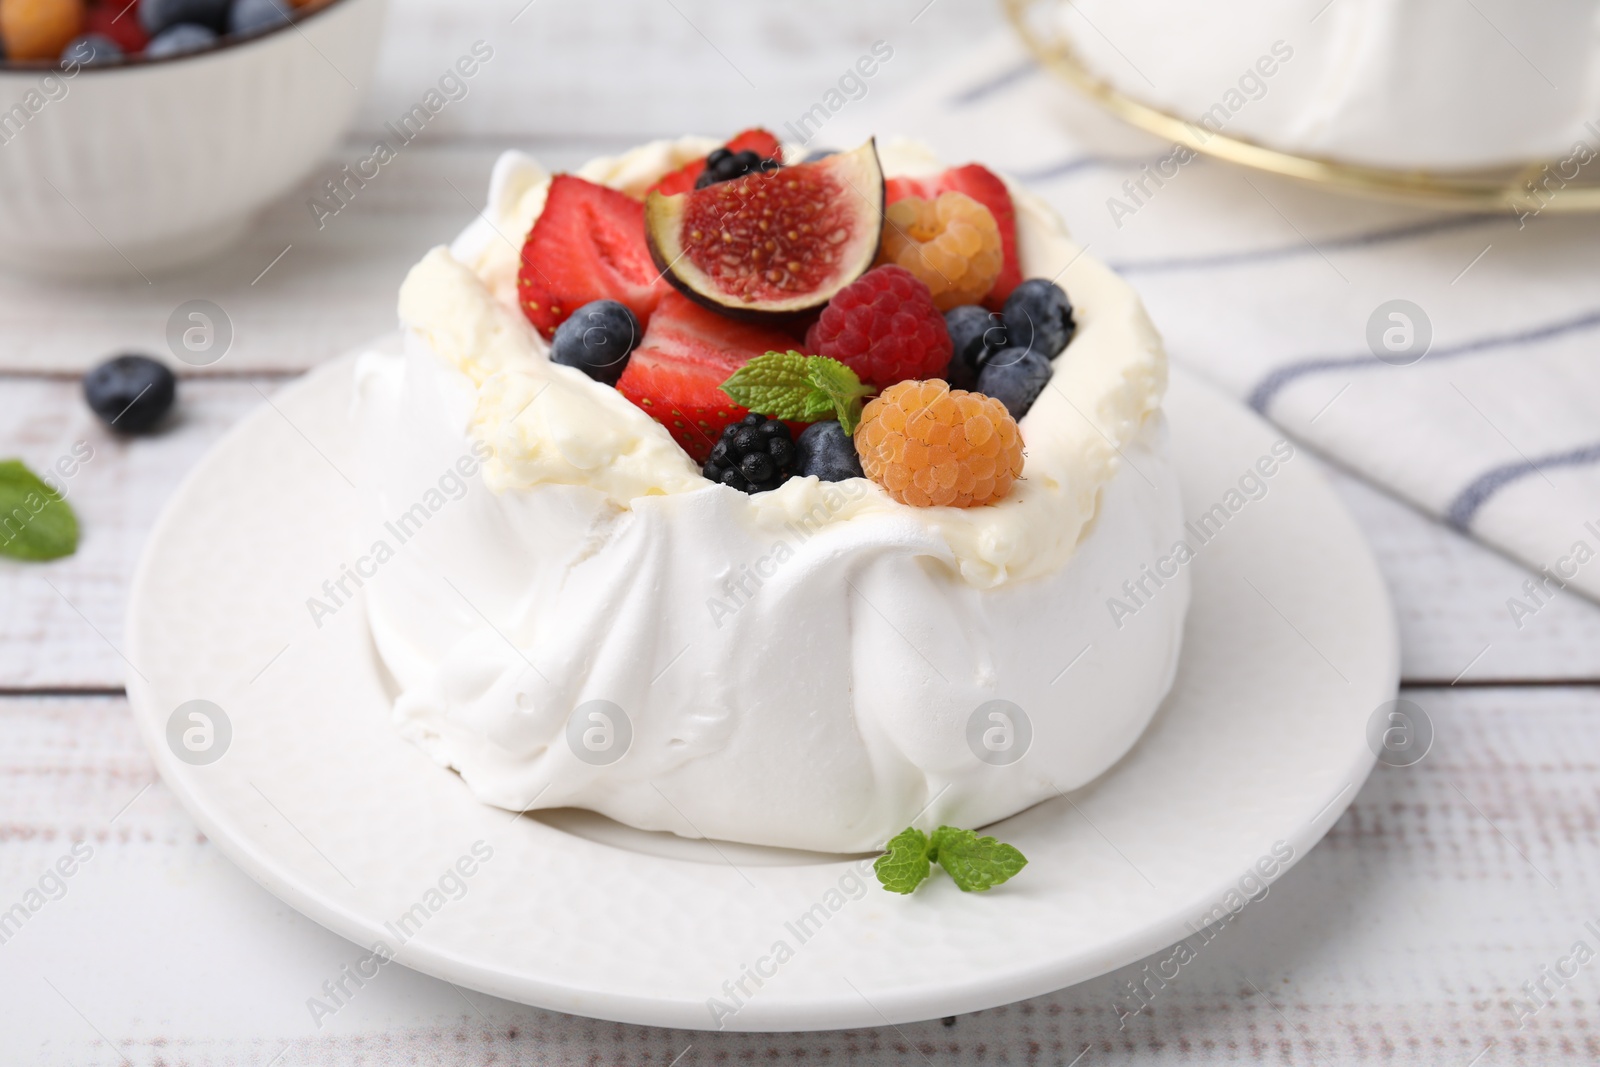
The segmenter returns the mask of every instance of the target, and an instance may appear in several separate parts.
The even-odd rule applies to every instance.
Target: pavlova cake
[[[1192,122],[1205,131],[1243,138],[1294,153],[1393,168],[1462,171],[1569,158],[1582,145],[1580,165],[1600,152],[1600,1],[1554,0],[1536,5],[1467,0],[1242,0],[1220,5],[1173,0],[1071,0],[1060,5],[1059,28],[1085,65],[1128,95]]]
[[[978,164],[948,168],[915,145],[896,143],[800,157],[757,129],[722,145],[698,137],[657,143],[559,175],[514,152],[496,163],[486,213],[451,246],[433,249],[410,272],[399,295],[404,352],[367,356],[357,370],[367,500],[374,523],[415,515],[404,547],[367,590],[371,635],[396,687],[396,726],[486,802],[509,810],[582,807],[643,830],[839,853],[878,849],[905,827],[981,827],[1092,780],[1131,748],[1174,679],[1188,594],[1185,574],[1150,582],[1146,565],[1178,540],[1182,515],[1161,408],[1167,370],[1160,342],[1131,288],[1079,250],[1047,207]],[[1134,616],[1107,611],[1131,580],[1147,592]]]

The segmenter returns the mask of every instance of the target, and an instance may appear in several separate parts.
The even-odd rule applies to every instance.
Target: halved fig
[[[871,139],[856,150],[770,172],[761,172],[678,195],[649,194],[645,208],[648,245],[655,263],[672,285],[700,304],[737,318],[778,320],[819,308],[872,266],[879,246],[884,211],[884,182],[874,143]]]

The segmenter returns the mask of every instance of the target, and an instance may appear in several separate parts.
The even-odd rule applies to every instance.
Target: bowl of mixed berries
[[[301,181],[346,133],[373,65],[384,0],[0,0],[0,231],[0,265],[30,273],[75,277],[150,274],[196,262],[235,241],[262,207]]]

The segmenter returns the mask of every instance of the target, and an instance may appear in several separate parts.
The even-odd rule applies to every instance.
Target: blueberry
[[[192,24],[202,26],[219,34],[226,29],[230,4],[230,0],[139,0],[138,18],[145,31],[153,37],[172,27],[181,24]]]
[[[121,48],[108,36],[98,33],[86,33],[77,37],[66,46],[61,54],[60,61],[63,65],[76,64],[87,66],[102,64],[123,58],[124,54]]]
[[[824,481],[838,481],[864,476],[859,457],[851,437],[845,433],[838,422],[829,420],[812,424],[800,434],[797,444],[796,476],[815,476]]]
[[[1020,420],[1029,410],[1050,379],[1053,368],[1050,359],[1036,351],[1014,347],[1009,347],[992,354],[979,373],[977,387],[978,392],[1001,401],[1015,420]]]
[[[217,41],[217,34],[205,26],[189,23],[179,23],[152,37],[143,54],[149,58],[160,58],[176,56],[200,51],[211,47]]]
[[[976,305],[957,306],[945,313],[946,325],[953,344],[953,354],[947,373],[947,381],[953,389],[975,390],[978,374],[989,355],[1006,344],[1006,332],[1001,316]]]
[[[628,308],[614,300],[599,300],[585,304],[557,328],[551,347],[551,358],[554,362],[581,370],[595,380],[614,386],[626,367],[629,357],[641,338],[638,321]]]
[[[176,379],[172,372],[160,362],[142,355],[122,354],[95,367],[82,379],[86,403],[108,427],[120,433],[137,434],[148,432],[169,412],[176,398]]]
[[[753,172],[771,172],[780,168],[781,164],[776,160],[765,159],[753,150],[744,150],[734,153],[724,147],[715,150],[707,155],[705,168],[696,180],[695,189],[703,189],[714,184],[735,179]]]
[[[288,23],[292,16],[292,6],[289,0],[236,0],[229,9],[227,27],[228,33],[236,35],[246,35],[260,32]]]
[[[1067,346],[1076,330],[1072,306],[1063,289],[1046,279],[1036,278],[1023,281],[1005,301],[1003,316],[1009,345],[1016,348],[1033,350],[1052,360]]]
[[[803,162],[809,163],[819,161],[839,154],[839,150],[835,149],[824,148],[812,150],[804,157]]]

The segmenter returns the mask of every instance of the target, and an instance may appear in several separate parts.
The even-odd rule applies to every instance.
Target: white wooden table
[[[96,453],[71,487],[85,535],[75,558],[43,566],[0,563],[0,910],[21,899],[79,841],[93,853],[0,949],[0,1062],[67,1064],[692,1064],[763,1062],[869,1064],[1322,1063],[1534,1064],[1600,1062],[1600,963],[1590,963],[1558,988],[1549,978],[1578,941],[1600,948],[1600,606],[1565,596],[1517,631],[1504,609],[1525,571],[1332,468],[1327,473],[1369,536],[1394,593],[1403,636],[1405,686],[1437,726],[1435,749],[1418,767],[1378,770],[1324,842],[1122,1029],[1113,1004],[1138,965],[1060,993],[950,1021],[819,1035],[744,1036],[652,1030],[567,1017],[499,1001],[395,967],[319,1029],[305,1001],[362,951],[288,909],[221,858],[156,778],[123,701],[120,646],[127,581],[154,517],[177,482],[226,429],[290,377],[392,326],[397,283],[423,250],[452,236],[481,207],[488,166],[502,147],[527,147],[559,167],[654,136],[781,123],[806,109],[876,39],[896,48],[868,96],[905,92],[1000,28],[996,11],[972,0],[742,5],[711,0],[451,0],[396,0],[359,128],[327,169],[363,156],[381,123],[402,112],[477,38],[491,42],[497,54],[461,100],[320,231],[299,192],[275,206],[239,249],[184,276],[71,290],[0,277],[0,458],[19,456],[40,469],[82,440]],[[179,424],[158,437],[123,442],[101,431],[79,399],[78,374],[114,350],[162,351],[167,314],[188,298],[212,299],[230,315],[238,338],[224,361],[183,381]],[[1541,980],[1553,996],[1525,1020],[1515,1001]],[[1104,195],[1090,190],[1056,196],[1068,214]]]

